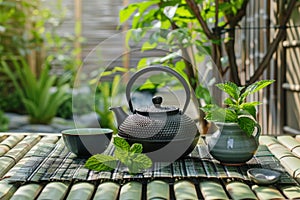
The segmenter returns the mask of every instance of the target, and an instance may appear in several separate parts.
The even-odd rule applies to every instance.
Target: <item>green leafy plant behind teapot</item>
[[[256,106],[260,105],[261,103],[257,101],[247,102],[247,97],[252,94],[257,92],[262,89],[274,82],[274,80],[262,80],[254,83],[246,87],[240,87],[235,84],[231,82],[221,83],[217,84],[216,86],[223,91],[229,95],[224,101],[225,107],[221,107],[215,104],[208,104],[201,108],[206,114],[205,119],[209,121],[216,122],[226,122],[237,123],[242,130],[249,136],[251,136],[255,128],[257,123],[256,118]]]

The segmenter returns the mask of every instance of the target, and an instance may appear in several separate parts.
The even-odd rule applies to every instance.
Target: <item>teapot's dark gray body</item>
[[[128,116],[121,107],[115,107],[110,109],[115,113],[118,124],[118,136],[127,140],[130,144],[135,143],[139,143],[143,144],[143,152],[149,154],[149,156],[156,160],[175,160],[190,153],[194,148],[198,141],[199,137],[199,133],[195,122],[188,116],[184,113],[190,101],[190,90],[188,85],[184,79],[175,71],[168,67],[156,66],[152,66],[143,69],[134,74],[127,84],[126,93],[127,100],[132,114]],[[186,99],[183,111],[173,106],[169,106],[165,107],[161,106],[163,99],[159,96],[152,98],[153,106],[139,109],[133,109],[131,98],[131,88],[135,80],[141,75],[150,71],[162,71],[170,73],[176,77],[183,84],[186,94]]]

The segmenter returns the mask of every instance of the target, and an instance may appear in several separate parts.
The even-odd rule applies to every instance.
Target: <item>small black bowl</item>
[[[108,146],[111,140],[113,134],[113,130],[106,128],[79,128],[77,129],[70,129],[64,130],[61,132],[65,144],[69,150],[73,153],[77,155],[77,157],[81,157],[86,158],[91,156],[91,155],[103,153]]]

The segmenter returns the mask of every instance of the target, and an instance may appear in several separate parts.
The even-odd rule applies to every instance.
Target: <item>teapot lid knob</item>
[[[163,100],[164,99],[160,96],[154,96],[152,99],[152,101],[155,107],[160,107],[161,104]]]
[[[161,96],[154,96],[152,99],[153,106],[151,106],[138,109],[140,108],[138,108],[135,110],[136,112],[145,116],[149,116],[149,113],[162,114],[177,114],[179,112],[179,108],[173,106],[169,106],[167,107],[161,106],[163,99]]]

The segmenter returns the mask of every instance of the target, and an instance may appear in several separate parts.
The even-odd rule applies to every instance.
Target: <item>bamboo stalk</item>
[[[74,42],[74,46],[76,51],[76,62],[77,64],[81,63],[82,53],[81,45],[80,41],[82,34],[82,0],[74,0],[75,12],[75,28],[74,26],[75,38],[76,38]]]
[[[126,41],[124,38],[124,41],[123,46],[125,54],[124,52],[122,62],[124,68],[128,70],[129,70],[130,66],[130,55],[128,45],[127,46]],[[126,34],[129,29],[129,25],[127,20],[122,26],[122,32]],[[129,77],[127,73],[126,73],[123,81],[125,82],[123,83],[127,83],[129,79]],[[123,6],[125,7],[129,4],[129,0],[123,0]]]

